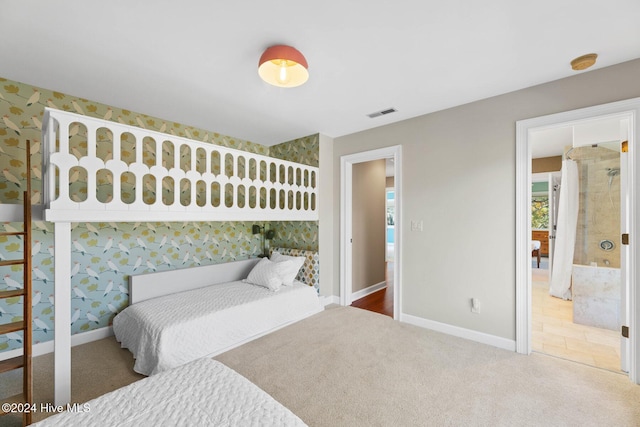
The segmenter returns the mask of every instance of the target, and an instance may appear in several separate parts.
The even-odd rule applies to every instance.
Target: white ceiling
[[[582,0],[492,1],[455,0],[445,1],[419,0],[230,1],[210,0],[112,0],[100,2],[81,0],[0,0],[0,76],[267,145],[319,132],[336,137],[572,75],[569,60],[590,51],[600,54],[595,69],[640,57],[640,1],[633,0],[586,1]],[[272,44],[289,44],[301,50],[309,62],[310,80],[294,90],[271,87],[259,79],[256,65],[263,50]],[[392,106],[399,112],[373,119],[365,115]]]

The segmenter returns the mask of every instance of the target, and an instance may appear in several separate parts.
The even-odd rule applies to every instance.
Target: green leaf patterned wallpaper
[[[45,106],[158,131],[223,146],[265,155],[269,155],[269,147],[264,146],[202,129],[192,127],[169,121],[71,96],[58,92],[44,89],[0,78],[0,114],[2,118],[0,125],[0,167],[4,173],[0,182],[0,203],[19,203],[25,186],[26,173],[24,165],[25,157],[25,140],[31,140],[31,160],[33,183],[33,203],[40,202],[41,186],[41,140],[42,119]],[[72,138],[77,137],[82,133],[82,126],[70,129]],[[82,149],[72,144],[72,149]]]
[[[108,326],[115,314],[128,304],[128,275],[237,260],[260,253],[260,239],[251,234],[251,222],[210,222],[167,223],[146,222],[142,223],[88,223],[72,225],[71,281],[72,295],[72,334]],[[53,338],[53,258],[53,223],[35,222],[33,236],[33,289],[34,343],[42,342]],[[13,321],[22,320],[22,302],[21,297],[0,302],[0,314],[3,320]],[[14,237],[0,237],[0,257],[9,259],[21,257],[22,242]],[[22,286],[22,266],[8,269],[2,273],[3,279],[0,289],[10,289]],[[21,333],[0,336],[0,349],[20,348]],[[4,229],[21,229],[23,223],[4,223]]]
[[[269,155],[276,158],[308,165],[308,166],[319,167],[319,134],[315,134],[272,146],[269,151]]]
[[[270,224],[276,232],[275,238],[271,242],[271,247],[284,247],[318,251],[318,221],[277,221]],[[270,156],[311,166],[319,167],[319,135],[315,134],[309,136],[289,141],[270,147]]]
[[[128,275],[231,261],[257,255],[261,252],[260,236],[251,235],[251,222],[141,222],[137,223],[100,223],[72,224],[72,334],[109,326],[116,313],[128,304]],[[0,204],[20,204],[26,187],[25,154],[26,139],[31,141],[32,188],[31,200],[33,204],[41,203],[42,118],[44,106],[66,110],[242,150],[318,166],[317,135],[287,142],[271,148],[204,130],[13,81],[0,78],[0,170]],[[53,224],[35,220],[33,230],[33,288],[34,344],[53,339],[54,312],[53,287]],[[317,250],[317,222],[270,222],[267,228],[277,228],[276,242],[278,246]],[[0,324],[22,319],[22,301],[20,297],[0,301]],[[0,267],[0,291],[22,286],[22,267]],[[18,237],[0,237],[0,259],[21,258],[22,242]],[[20,333],[0,335],[0,352],[20,348],[22,337]],[[7,231],[21,228],[23,223],[2,223],[0,227]],[[82,197],[83,185],[72,186],[78,197]],[[81,139],[75,149],[83,150]],[[82,136],[81,128],[72,138]]]

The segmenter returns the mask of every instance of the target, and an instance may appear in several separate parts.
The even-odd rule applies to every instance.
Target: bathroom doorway
[[[620,328],[620,298],[622,290],[620,278],[621,255],[619,240],[621,218],[620,143],[627,135],[620,136],[621,119],[598,120],[541,131],[532,130],[532,171],[537,173],[532,174],[531,208],[532,247],[539,248],[532,263],[532,350],[541,353],[621,373],[619,332]],[[576,201],[573,221],[568,221],[566,212],[572,207],[558,202],[569,200],[565,192],[573,192]],[[569,287],[564,293],[554,292],[554,285],[567,279]],[[559,273],[554,271],[554,248],[558,248]],[[561,169],[574,165],[577,172],[573,178]],[[566,230],[570,222],[574,232],[570,242]],[[609,134],[602,129],[610,126]],[[589,141],[580,136],[586,133]],[[564,277],[567,268],[570,276]]]
[[[574,278],[579,279],[580,272],[573,269],[575,249],[595,243],[598,253],[586,255],[587,264],[577,266],[594,269],[586,273],[590,282],[596,281],[595,274],[615,269],[611,264],[617,262],[613,252],[615,247],[619,248],[619,283],[618,323],[613,331],[613,347],[619,346],[620,367],[622,371],[628,371],[630,379],[639,384],[638,365],[638,336],[636,332],[638,299],[636,289],[635,276],[638,254],[627,245],[623,236],[638,228],[640,222],[635,212],[635,195],[633,177],[638,155],[633,151],[634,143],[638,136],[635,119],[640,111],[640,98],[610,104],[530,119],[517,122],[517,215],[516,316],[516,346],[519,353],[529,354],[533,349],[533,329],[540,326],[533,323],[534,273],[531,260],[531,205],[532,161],[536,135],[568,127],[573,140],[562,149],[563,156],[574,162],[584,156],[586,161],[592,161],[592,156],[586,151],[615,152],[620,159],[620,167],[601,165],[597,167],[574,166],[575,174],[591,169],[591,176],[599,168],[604,181],[601,185],[591,184],[592,190],[600,185],[606,201],[596,202],[578,191],[572,200],[583,197],[583,211],[585,201],[593,208],[600,208],[587,215],[599,217],[605,213],[615,212],[620,218],[618,231],[609,232],[611,237],[589,237],[579,225],[579,219],[573,219],[575,226],[565,225],[565,230],[573,230],[574,243],[567,243],[563,249],[558,235],[555,244],[554,261],[564,257],[570,259],[568,269],[565,263],[554,262],[551,284],[542,292],[559,294],[558,302],[573,299],[574,286],[571,282]],[[590,128],[595,122],[618,119],[617,137],[603,139]],[[569,283],[554,289],[553,279],[555,275],[568,277]],[[580,133],[584,130],[584,134],[601,140],[593,142],[580,141]],[[628,326],[628,337],[622,336],[618,327]],[[581,309],[574,310],[570,308],[571,321]],[[580,250],[576,252],[576,262],[585,262],[577,259],[581,257]],[[571,181],[567,179],[559,185],[567,187]],[[613,194],[620,194],[618,206]],[[577,284],[576,301],[581,292]],[[561,217],[562,205],[561,198],[559,213]],[[558,232],[563,219],[559,218]],[[606,146],[610,142],[615,149]],[[565,194],[574,194],[568,189]],[[547,312],[553,309],[546,307]]]

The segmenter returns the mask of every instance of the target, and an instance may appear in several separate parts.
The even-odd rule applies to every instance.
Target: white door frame
[[[341,156],[341,198],[340,211],[341,215],[340,230],[340,305],[347,306],[351,304],[352,286],[352,246],[351,242],[352,234],[352,168],[354,164],[383,159],[394,158],[395,211],[396,215],[394,249],[395,254],[394,267],[394,284],[393,288],[394,298],[394,319],[399,319],[401,307],[401,283],[402,259],[401,255],[402,217],[402,166],[401,145],[397,145],[349,155]]]
[[[638,287],[638,267],[640,263],[640,251],[636,251],[637,232],[640,232],[640,200],[635,193],[640,187],[637,174],[640,163],[640,150],[635,149],[640,139],[640,134],[637,124],[637,119],[640,115],[640,98],[633,99],[606,104],[529,119],[516,122],[516,352],[523,354],[531,354],[531,287],[530,234],[531,214],[530,210],[531,188],[531,131],[565,125],[576,124],[594,117],[626,115],[630,120],[629,149],[629,229],[629,257],[627,282],[628,292],[629,319],[628,362],[630,381],[640,385],[640,317],[638,311],[640,307],[640,293]]]

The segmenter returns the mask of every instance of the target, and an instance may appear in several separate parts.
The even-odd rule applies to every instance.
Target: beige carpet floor
[[[313,426],[357,425],[406,426],[513,426],[517,425],[566,426],[640,426],[640,386],[634,385],[623,375],[539,354],[526,356],[394,321],[388,317],[348,307],[329,310],[216,358],[248,378]]]
[[[623,375],[539,354],[526,356],[393,321],[389,317],[350,307],[335,307],[216,357],[258,385],[312,426],[640,426],[640,386],[634,385]],[[122,350],[113,337],[74,348],[72,401],[82,402],[141,378],[132,371],[132,358],[127,350]],[[51,354],[35,358],[36,401],[46,401],[52,398]]]

